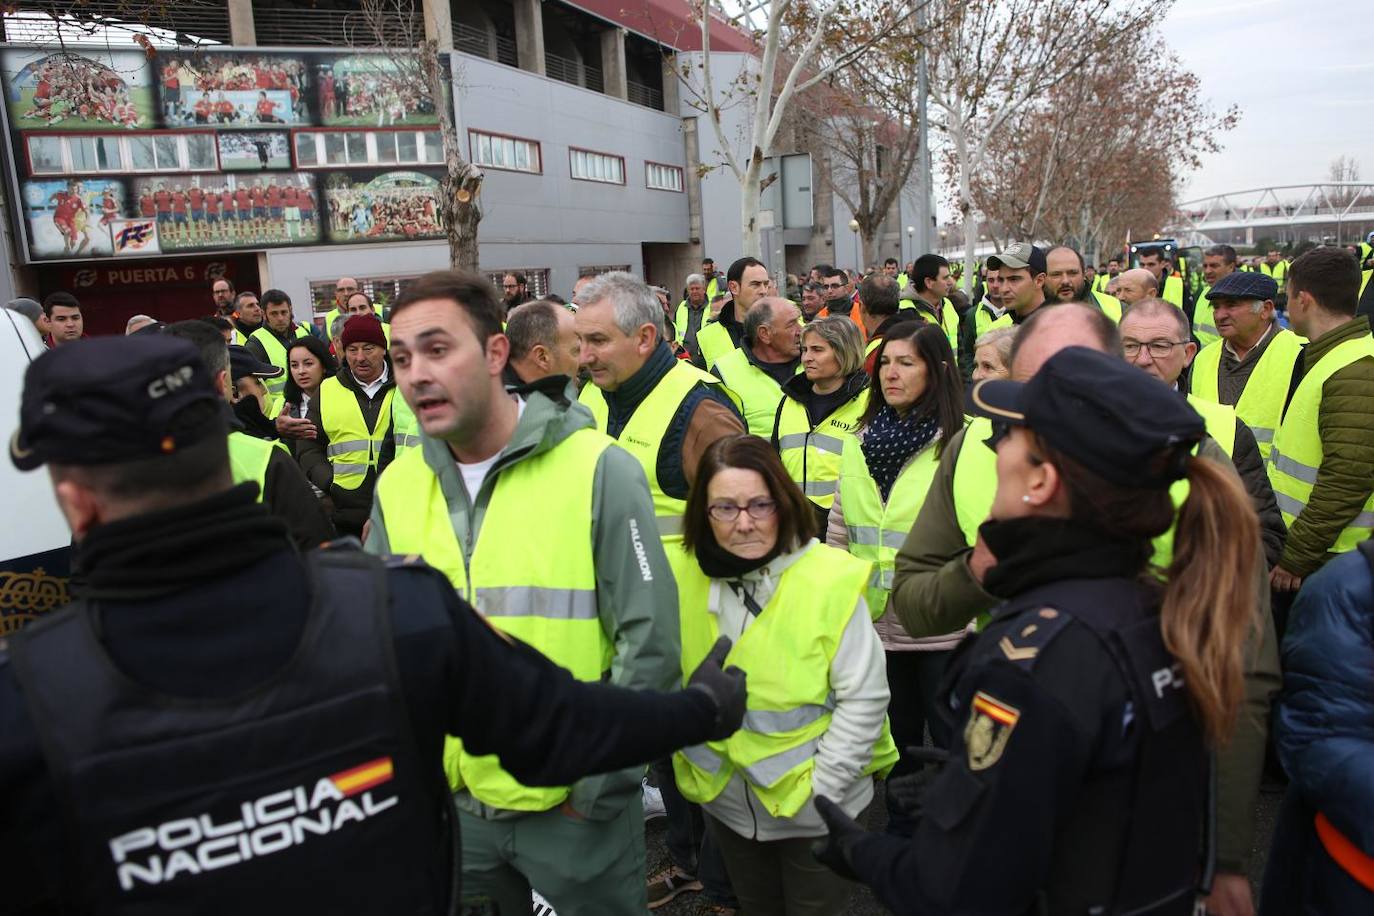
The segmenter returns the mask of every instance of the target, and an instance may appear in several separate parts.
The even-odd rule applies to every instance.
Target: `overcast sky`
[[[1223,137],[1224,151],[1204,157],[1202,167],[1185,181],[1181,200],[1269,185],[1310,183],[1326,177],[1331,160],[1344,153],[1359,160],[1362,180],[1374,180],[1374,28],[1369,0],[1179,0],[1163,24],[1165,35],[1188,69],[1200,76],[1203,93],[1218,111],[1234,102],[1243,114],[1238,126]]]

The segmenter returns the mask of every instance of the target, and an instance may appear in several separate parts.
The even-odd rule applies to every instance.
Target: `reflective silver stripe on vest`
[[[749,766],[741,768],[746,777],[756,785],[766,788],[776,783],[791,770],[809,760],[814,754],[819,742],[817,737],[799,745],[762,759]]]
[[[489,617],[537,617],[565,620],[594,620],[598,617],[596,591],[523,586],[477,588],[475,605],[478,611]]]
[[[747,710],[743,720],[742,728],[754,732],[764,734],[774,734],[797,730],[812,724],[834,709],[833,695],[825,705],[806,704],[786,710]]]
[[[1274,429],[1262,427],[1250,427],[1253,435],[1257,443],[1272,443],[1274,436]]]
[[[1296,498],[1275,489],[1274,494],[1277,505],[1281,512],[1296,518],[1305,508],[1306,503]]]
[[[896,549],[900,549],[905,542],[907,536],[905,532],[894,530],[882,531],[880,536],[880,529],[876,526],[847,526],[848,539],[851,544],[862,546],[876,546],[880,541],[883,546]]]
[[[373,466],[365,463],[354,463],[332,462],[331,466],[335,475],[358,474],[366,474]]]
[[[357,440],[349,440],[337,442],[332,442],[327,446],[326,451],[327,456],[331,458],[336,455],[356,451],[368,451],[372,443],[367,439],[359,439]]]
[[[1271,461],[1277,470],[1308,484],[1316,484],[1318,468],[1307,465],[1279,453],[1275,448],[1271,453]]]
[[[396,434],[394,437],[395,444],[399,447],[412,447],[419,446],[421,441],[419,435],[403,434]]]
[[[892,569],[884,569],[874,568],[871,574],[869,582],[869,587],[891,590],[894,576]]]
[[[779,437],[779,451],[791,448],[813,447],[819,450],[836,454],[841,454],[843,450],[843,440],[838,438],[818,433],[793,433]]]
[[[1195,332],[1201,334],[1209,334],[1215,337],[1220,336],[1219,332],[1215,326],[1204,324],[1198,324],[1195,328]]]
[[[837,481],[808,481],[803,484],[803,493],[808,496],[822,496],[831,495],[835,493],[837,489]]]
[[[709,773],[714,774],[720,770],[722,763],[722,757],[706,745],[693,745],[682,748],[682,753],[689,762],[696,767]]]
[[[681,516],[656,516],[656,523],[658,534],[662,537],[681,535],[683,531],[683,521]]]

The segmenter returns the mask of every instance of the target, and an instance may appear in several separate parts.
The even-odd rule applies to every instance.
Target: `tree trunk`
[[[761,197],[761,179],[762,157],[757,152],[748,162],[741,184],[742,256],[762,259],[761,235],[759,223],[759,212]]]

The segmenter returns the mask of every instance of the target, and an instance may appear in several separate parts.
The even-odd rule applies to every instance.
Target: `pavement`
[[[1256,804],[1256,842],[1252,851],[1250,876],[1258,903],[1258,891],[1281,797],[1281,793],[1262,791]],[[666,818],[657,818],[646,825],[647,872],[651,875],[671,864],[666,849]],[[699,893],[681,895],[669,904],[654,911],[655,916],[708,916],[711,912]],[[888,909],[878,902],[866,888],[856,886],[847,906],[836,916],[872,916],[889,913]],[[871,830],[881,830],[886,821],[886,813],[883,801],[883,784],[880,780],[874,801],[861,819]]]

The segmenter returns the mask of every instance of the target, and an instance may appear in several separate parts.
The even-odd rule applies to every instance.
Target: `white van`
[[[70,572],[70,532],[55,500],[48,474],[43,469],[27,472],[17,471],[7,454],[0,461],[0,506],[4,506],[0,526],[0,637],[6,636],[38,617],[69,602],[68,579]],[[23,315],[0,306],[0,439],[7,450],[17,427],[24,373],[32,361],[44,352],[44,345],[34,325]]]

